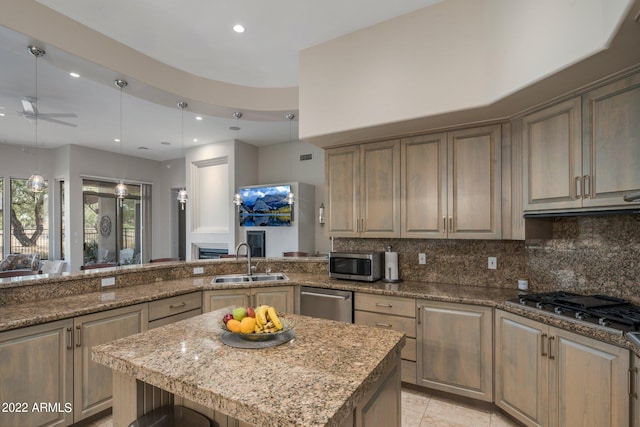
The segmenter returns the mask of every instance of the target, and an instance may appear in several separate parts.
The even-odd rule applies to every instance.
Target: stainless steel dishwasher
[[[310,287],[303,287],[301,289],[301,314],[308,316],[353,323],[353,292],[347,291]]]

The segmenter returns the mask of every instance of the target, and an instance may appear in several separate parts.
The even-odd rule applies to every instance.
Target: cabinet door
[[[446,146],[446,134],[440,133],[404,139],[401,146],[401,158],[402,162],[401,173],[401,216],[401,237],[420,238],[446,238],[446,225],[441,219],[446,217],[447,201]]]
[[[631,423],[631,427],[640,427],[640,395],[639,397],[640,389],[640,357],[634,355],[632,365],[633,363],[632,373],[633,385],[633,389],[632,393],[630,397],[631,401],[631,415],[632,419]]]
[[[400,237],[400,146],[398,140],[361,144],[361,150],[360,207],[361,229],[363,237]]]
[[[548,327],[532,320],[496,309],[495,327],[495,404],[523,423],[530,426],[548,426],[548,363],[546,346],[548,341]],[[585,390],[581,390],[580,395],[584,395]]]
[[[243,288],[241,289],[217,290],[205,291],[203,294],[203,311],[204,313],[220,309],[231,306],[238,307],[249,305],[251,293],[251,288]]]
[[[419,322],[418,327],[418,383],[424,386],[486,401],[493,401],[493,313],[492,308],[488,307],[427,301],[418,301]]]
[[[294,288],[290,285],[285,287],[274,287],[256,288],[252,290],[253,296],[253,306],[264,305],[273,306],[279,312],[294,313]]]
[[[580,98],[575,98],[524,117],[523,122],[523,172],[524,176],[523,201],[525,210],[539,210],[573,208],[582,207],[581,194],[582,159],[581,124],[581,107]]]
[[[640,133],[640,73],[597,89],[585,95],[583,102],[583,120],[584,146],[583,175],[588,177],[585,183],[587,196],[583,201],[584,207],[599,206],[624,205],[628,208],[630,204],[623,201],[622,196],[627,192],[640,189],[640,143],[638,137]]]
[[[78,421],[110,407],[112,398],[112,370],[91,360],[91,347],[147,330],[147,303],[134,306],[126,307],[92,314],[74,318],[74,423]]]
[[[0,426],[64,426],[72,424],[73,415],[71,410],[73,379],[73,354],[71,349],[72,339],[70,334],[72,330],[72,320],[64,320],[6,332],[0,333],[0,383],[0,401],[3,405],[20,404],[16,407],[0,408]],[[33,405],[42,403],[61,406],[58,408],[52,408],[39,412],[33,410]]]
[[[447,188],[448,197],[447,218],[448,238],[471,239],[500,239],[502,231],[501,222],[502,213],[501,204],[502,199],[501,188],[501,136],[500,125],[456,131],[448,133],[447,171],[448,175]]]
[[[554,426],[581,427],[585,426],[600,427],[629,426],[629,418],[628,371],[630,367],[630,355],[628,350],[559,329],[551,328],[551,334],[555,339],[551,342],[548,350],[550,362],[550,421],[549,425]]]
[[[359,207],[360,199],[360,154],[359,145],[326,150],[325,159],[326,193],[327,202],[326,213],[326,228],[329,235],[344,237],[356,237],[359,233],[359,227],[360,211]]]

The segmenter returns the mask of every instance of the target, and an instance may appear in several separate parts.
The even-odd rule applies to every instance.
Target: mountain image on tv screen
[[[239,191],[243,201],[239,208],[240,212],[240,226],[290,226],[292,218],[292,206],[288,204],[286,198],[291,189],[289,185],[277,186],[241,188]]]

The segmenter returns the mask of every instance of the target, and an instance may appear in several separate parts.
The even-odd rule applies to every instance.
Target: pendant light
[[[120,154],[123,155],[123,148],[122,125],[122,92],[123,88],[127,86],[128,82],[124,80],[120,79],[116,79],[114,82],[116,86],[120,89],[120,134],[119,138],[120,144]],[[120,208],[123,204],[123,200],[128,194],[128,189],[121,179],[119,183],[115,186],[114,193],[119,201]]]
[[[38,116],[37,112],[34,116],[35,122],[35,145],[36,167],[34,173],[29,178],[27,182],[27,188],[34,193],[39,193],[43,191],[45,186],[45,180],[38,172]],[[34,46],[28,46],[28,50],[35,58],[35,101],[37,104],[38,98],[38,58],[43,56],[46,52],[42,49]]]
[[[296,116],[292,113],[286,113],[285,118],[289,120],[289,140],[292,141],[292,122],[295,117]],[[295,202],[295,195],[294,193],[290,191],[287,195],[285,199],[285,200],[289,205],[293,205]]]
[[[186,102],[182,101],[177,103],[178,106],[181,110],[181,139],[182,155],[185,156],[184,149],[184,110],[188,105]],[[185,209],[185,205],[188,199],[188,194],[186,188],[183,187],[179,190],[177,198],[181,206],[181,209],[184,210]]]
[[[235,130],[236,132],[236,139],[239,139],[239,132],[240,128],[239,123],[239,119],[243,117],[243,113],[241,112],[235,112],[234,111],[233,116],[236,120],[236,126],[234,127],[230,127],[231,130]],[[236,206],[239,210],[241,205],[243,204],[243,200],[241,195],[239,193],[235,193],[233,198],[232,201]]]

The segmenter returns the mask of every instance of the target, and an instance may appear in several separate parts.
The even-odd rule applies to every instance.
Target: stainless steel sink
[[[240,274],[215,276],[212,283],[239,283],[248,282],[271,281],[285,281],[289,280],[287,276],[283,273],[269,273],[267,274],[255,274],[250,276]]]

